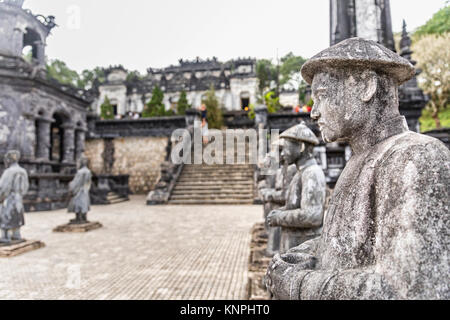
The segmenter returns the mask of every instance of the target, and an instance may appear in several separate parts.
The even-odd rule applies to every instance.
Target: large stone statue
[[[283,133],[280,138],[284,140],[282,155],[282,159],[289,165],[295,164],[297,168],[297,172],[290,182],[289,187],[285,196],[286,201],[283,207],[273,211],[267,216],[267,222],[270,227],[281,226],[280,252],[284,253],[289,249],[320,235],[323,220],[323,216],[326,197],[326,185],[325,176],[322,170],[318,165],[313,154],[313,150],[314,146],[320,143],[312,131],[303,123],[300,124],[291,128]]]
[[[4,244],[10,244],[24,241],[21,236],[20,229],[25,224],[24,217],[23,197],[28,191],[29,187],[28,176],[26,170],[20,167],[18,163],[20,159],[20,151],[8,151],[4,158],[4,161],[6,169],[0,179],[0,221],[1,237],[0,242]]]
[[[346,141],[350,143],[353,155],[338,180],[325,218],[322,236],[304,243],[285,254],[274,257],[267,271],[266,284],[274,299],[449,299],[450,266],[448,261],[450,224],[449,220],[450,152],[439,140],[409,131],[404,117],[399,114],[398,86],[414,76],[415,70],[409,62],[388,49],[374,42],[352,37],[316,55],[303,66],[302,73],[304,79],[312,85],[312,94],[315,102],[311,116],[317,120],[325,141]]]
[[[83,224],[88,223],[87,214],[90,209],[90,202],[89,191],[90,191],[92,175],[90,170],[88,168],[88,159],[82,156],[79,161],[79,168],[75,177],[69,185],[69,191],[72,197],[68,207],[68,213],[76,213],[76,218],[70,221],[71,224]]]

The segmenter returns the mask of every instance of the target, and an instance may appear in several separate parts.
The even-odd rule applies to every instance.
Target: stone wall
[[[92,171],[96,174],[129,175],[129,183],[130,191],[135,194],[145,194],[152,190],[159,178],[160,172],[160,165],[165,159],[167,153],[166,149],[169,141],[168,137],[127,137],[123,138],[116,138],[111,140],[113,145],[113,152],[105,152],[105,144],[108,145],[108,139],[90,139],[86,141],[86,149],[85,154],[90,159]],[[105,162],[111,161],[110,157],[112,153],[113,160],[110,172],[105,172]]]

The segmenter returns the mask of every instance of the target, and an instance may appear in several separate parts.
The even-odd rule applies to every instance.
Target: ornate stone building
[[[198,58],[192,61],[179,60],[179,64],[162,69],[155,69],[149,68],[146,75],[142,80],[135,77],[127,77],[127,71],[121,67],[108,69],[106,82],[100,85],[98,89],[98,97],[94,102],[92,108],[100,115],[100,108],[107,96],[115,110],[116,114],[124,115],[128,112],[142,112],[144,106],[151,98],[153,87],[158,86],[164,93],[164,103],[167,110],[176,110],[181,91],[186,90],[188,102],[194,107],[199,107],[207,92],[213,84],[216,91],[216,95],[221,105],[228,111],[241,110],[256,102],[256,96],[258,88],[258,80],[256,76],[256,59],[247,58],[234,60],[224,63],[214,59],[202,60]]]
[[[55,24],[53,16],[34,15],[28,10],[22,9],[23,1],[4,0],[0,4],[0,159],[8,150],[17,149],[22,153],[21,165],[27,169],[30,179],[30,190],[24,201],[28,210],[52,209],[65,206],[67,194],[67,185],[75,168],[75,162],[84,150],[85,133],[87,129],[86,116],[88,104],[84,91],[79,91],[46,79],[45,64],[45,51],[46,39]],[[31,63],[22,57],[23,49],[28,46],[31,48]],[[0,172],[4,169],[1,161]]]

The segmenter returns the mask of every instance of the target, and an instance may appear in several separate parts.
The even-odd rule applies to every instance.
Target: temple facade
[[[107,96],[113,106],[116,115],[124,115],[130,112],[141,113],[145,105],[151,98],[153,89],[157,86],[164,92],[164,103],[167,109],[176,111],[178,100],[183,89],[186,93],[189,104],[196,108],[200,106],[208,91],[213,85],[220,104],[226,111],[243,110],[251,104],[255,104],[258,87],[258,80],[256,76],[256,60],[251,58],[242,58],[224,63],[215,58],[204,60],[198,58],[192,61],[179,60],[178,65],[160,69],[149,68],[146,75],[142,80],[135,77],[128,77],[128,73],[123,67],[115,67],[107,71],[106,82],[98,86],[98,96],[93,103],[92,108],[96,113],[100,115],[100,108]]]

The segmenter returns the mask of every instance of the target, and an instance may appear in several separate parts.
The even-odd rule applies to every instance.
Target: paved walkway
[[[22,230],[24,237],[31,240],[40,240],[46,242],[46,247],[14,258],[0,259],[0,299],[226,299],[244,299],[247,279],[247,266],[251,226],[262,219],[262,206],[145,206],[145,197],[133,196],[132,201],[109,206],[94,206],[88,217],[92,221],[100,221],[105,227],[85,234],[56,234],[51,231],[55,226],[66,223],[71,217],[65,210],[27,214],[26,225]]]

